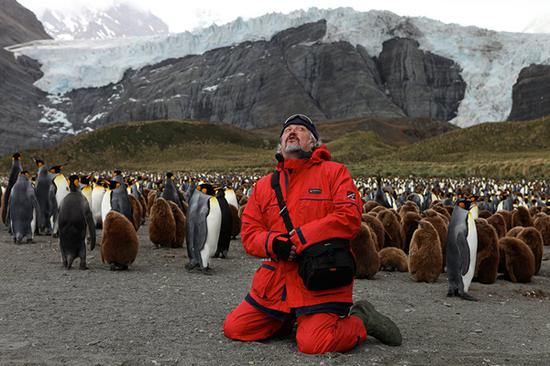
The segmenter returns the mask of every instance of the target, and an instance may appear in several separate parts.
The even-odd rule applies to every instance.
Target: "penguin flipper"
[[[90,243],[90,251],[94,249],[96,245],[96,241],[95,224],[93,219],[93,215],[86,199],[84,199],[83,202],[84,209],[84,213],[87,229],[89,233]]]
[[[465,233],[460,231],[457,236],[457,245],[459,252],[460,263],[462,264],[461,271],[461,275],[464,276],[466,275],[469,269],[470,261],[470,250]]]

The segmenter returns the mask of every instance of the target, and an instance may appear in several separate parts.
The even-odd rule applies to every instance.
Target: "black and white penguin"
[[[80,269],[87,269],[86,262],[86,235],[88,232],[90,243],[90,250],[94,249],[96,243],[95,226],[92,213],[87,198],[81,193],[80,186],[80,178],[76,175],[69,176],[69,192],[63,200],[59,209],[59,215],[58,219],[59,229],[60,250],[64,267],[70,269],[75,258],[80,258]]]
[[[175,183],[175,176],[171,172],[167,172],[165,178],[162,192],[160,196],[166,200],[174,202],[179,207],[182,212],[185,212],[178,190]]]
[[[69,187],[66,178],[62,172],[64,166],[60,165],[50,167],[49,172],[54,175],[53,182],[50,192],[52,204],[54,205],[53,233],[56,237],[58,234],[58,222],[57,218],[58,214],[58,208],[60,207],[61,203],[65,197],[69,192]]]
[[[132,207],[128,194],[126,185],[121,175],[117,175],[113,178],[114,186],[111,192],[110,199],[110,203],[111,209],[124,215],[130,222],[134,222]]]
[[[96,227],[101,227],[102,223],[101,209],[103,197],[105,195],[106,189],[103,185],[103,181],[97,180],[93,183],[92,196],[92,201],[91,208],[94,220]]]
[[[477,232],[475,222],[477,218],[477,205],[473,202],[467,199],[459,199],[455,205],[449,226],[446,247],[446,267],[448,275],[448,291],[447,296],[459,296],[466,300],[476,301],[476,299],[468,294],[469,287],[473,278],[475,272],[477,249]]]
[[[15,184],[22,170],[21,163],[21,157],[22,157],[20,153],[16,153],[12,155],[12,166],[10,172],[7,186],[4,192],[1,206],[2,210],[1,214],[2,222],[7,225],[11,233],[11,227],[7,219],[7,213],[9,205],[9,200],[11,193],[12,188]]]
[[[55,205],[52,201],[51,192],[54,175],[48,172],[48,170],[43,160],[39,159],[34,159],[36,165],[38,169],[35,191],[36,193],[36,197],[40,208],[37,217],[38,234],[51,235],[53,229],[52,226],[52,222],[54,214]]]
[[[196,189],[194,184],[191,184],[188,191],[189,205],[187,212],[187,247],[189,262],[184,267],[189,271],[199,266],[203,273],[208,273],[210,257],[214,254],[216,250],[220,232],[222,217],[220,206],[216,197],[212,197]]]
[[[223,188],[219,188],[216,193],[216,197],[220,207],[221,213],[221,221],[220,232],[216,251],[214,255],[215,258],[221,257],[222,258],[226,258],[230,244],[233,228],[233,215],[230,206],[225,197],[225,193]]]
[[[35,211],[39,212],[39,206],[36,198],[34,189],[30,181],[30,174],[26,171],[22,171],[12,188],[10,194],[7,212],[7,222],[9,222],[13,239],[15,243],[31,242],[34,236],[34,229],[32,226],[32,222],[35,216]]]

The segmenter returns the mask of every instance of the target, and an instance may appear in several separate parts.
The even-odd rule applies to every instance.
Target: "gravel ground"
[[[57,241],[46,237],[37,237],[34,244],[14,245],[3,226],[0,230],[0,365],[57,364],[110,365],[291,365],[386,365],[538,365],[550,363],[550,261],[544,261],[539,275],[529,284],[515,284],[501,280],[492,285],[472,284],[471,293],[481,301],[471,302],[446,297],[446,276],[442,275],[436,284],[413,283],[408,274],[379,272],[373,280],[356,281],[355,299],[367,298],[381,310],[392,317],[401,328],[404,340],[402,347],[388,347],[371,338],[350,353],[313,356],[298,353],[293,337],[260,342],[244,343],[227,340],[221,330],[224,316],[242,300],[248,289],[259,260],[246,255],[239,241],[232,241],[229,259],[212,259],[212,276],[186,272],[183,267],[186,261],[184,249],[154,249],[148,238],[147,226],[140,228],[140,251],[135,264],[126,272],[112,272],[100,261],[97,249],[88,254],[89,271],[63,270]]]

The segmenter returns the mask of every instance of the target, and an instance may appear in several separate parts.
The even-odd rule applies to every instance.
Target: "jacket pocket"
[[[273,292],[274,279],[276,274],[276,267],[270,263],[273,262],[268,262],[266,263],[262,263],[255,273],[252,283],[252,290],[258,297],[266,299],[269,298],[269,294]]]

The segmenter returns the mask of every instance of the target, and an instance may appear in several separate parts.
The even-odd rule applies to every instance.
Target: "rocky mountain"
[[[0,47],[8,46],[39,39],[49,39],[51,38],[45,31],[43,27],[32,12],[19,4],[16,0],[0,0]]]
[[[149,35],[167,34],[169,31],[167,24],[150,12],[139,9],[127,3],[119,3],[111,6],[105,9],[97,9],[89,8],[81,9],[78,13],[69,11],[55,10],[48,9],[40,15],[40,19],[43,24],[45,29],[53,38],[58,39],[70,40],[75,39],[106,39],[118,37],[151,36]]]
[[[550,116],[550,65],[536,65],[534,64],[521,70],[517,81],[513,88],[513,103],[512,110],[507,120],[527,120]]]
[[[378,57],[385,42],[398,37],[418,41],[419,50],[447,58],[460,66],[462,77],[467,86],[456,116],[450,122],[461,127],[488,121],[501,121],[506,119],[510,113],[512,105],[512,88],[522,68],[535,64],[550,64],[550,34],[536,34],[497,32],[475,27],[464,27],[454,24],[447,24],[423,17],[402,17],[387,11],[358,12],[350,8],[326,9],[311,8],[286,14],[274,13],[246,20],[239,19],[221,26],[213,26],[196,31],[164,36],[134,38],[131,42],[118,39],[103,41],[52,41],[13,48],[14,52],[32,57],[41,63],[44,76],[36,83],[40,88],[52,94],[58,94],[81,88],[100,87],[119,82],[128,69],[137,69],[169,59],[201,54],[207,51],[222,47],[229,47],[247,41],[268,41],[277,33],[286,29],[325,19],[327,23],[327,31],[320,43],[347,42],[353,46],[362,45],[371,57]]]
[[[247,129],[279,124],[288,115],[298,112],[305,113],[318,121],[362,117],[395,118],[419,117],[445,121],[454,117],[465,89],[458,65],[449,59],[419,50],[417,41],[407,39],[397,39],[385,43],[379,58],[372,57],[365,48],[342,41],[330,43],[321,42],[327,31],[327,22],[323,20],[280,32],[268,41],[246,42],[233,46],[211,50],[203,54],[169,60],[137,70],[128,70],[120,82],[99,88],[86,88],[74,90],[46,106],[57,110],[71,122],[73,131],[81,131],[116,122],[141,120],[184,119],[225,122]]]
[[[38,105],[46,100],[46,93],[32,85],[42,76],[39,63],[27,57],[21,56],[16,59],[12,53],[5,50],[4,47],[19,43],[27,42],[39,39],[46,39],[50,38],[34,14],[14,0],[0,0],[0,148],[0,152],[12,151],[24,146],[42,146],[43,134],[48,129],[44,126],[40,126],[38,122],[42,117],[42,112]]]

